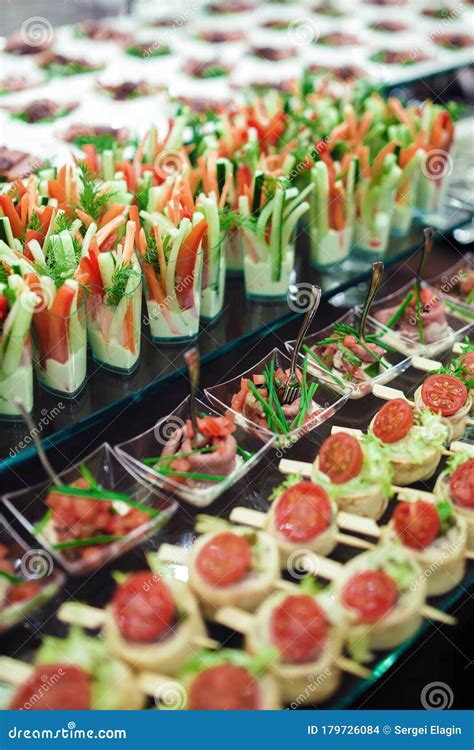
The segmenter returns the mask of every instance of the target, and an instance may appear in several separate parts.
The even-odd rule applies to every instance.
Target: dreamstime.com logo
[[[74,721],[69,721],[67,726],[59,729],[24,729],[14,726],[8,731],[8,737],[12,740],[59,740],[63,739],[86,740],[113,740],[127,740],[127,730],[123,729],[78,729]]]

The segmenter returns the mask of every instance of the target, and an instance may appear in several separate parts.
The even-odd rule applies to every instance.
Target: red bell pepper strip
[[[69,355],[68,340],[69,321],[70,317],[72,304],[76,293],[75,290],[65,283],[61,286],[57,292],[52,305],[49,311],[49,329],[50,343],[49,357],[62,364],[66,363]]]
[[[24,229],[24,224],[21,220],[17,212],[10,196],[6,194],[0,195],[0,206],[3,212],[3,215],[9,219],[12,232],[15,238],[20,238]]]
[[[178,285],[175,284],[176,297],[180,307],[184,310],[192,309],[194,305],[193,292],[193,281],[197,255],[202,239],[207,228],[207,222],[203,219],[194,226],[180,248],[176,263],[175,274],[180,280]]]

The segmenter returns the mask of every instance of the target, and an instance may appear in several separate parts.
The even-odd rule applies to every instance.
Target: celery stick
[[[187,125],[188,119],[186,115],[180,115],[175,118],[172,128],[171,132],[167,139],[166,146],[167,149],[178,149],[182,147],[183,143],[183,137],[185,129]]]
[[[82,256],[87,255],[93,236],[97,233],[97,226],[93,221],[89,226],[85,234],[82,247]]]
[[[292,235],[298,221],[302,215],[308,211],[309,207],[309,202],[304,202],[299,205],[285,221],[283,227],[283,252],[285,252],[292,241]]]
[[[72,238],[71,233],[66,230],[59,233],[59,238],[61,245],[64,261],[69,269],[74,270],[76,266],[76,260]]]
[[[316,227],[319,241],[326,236],[329,229],[328,217],[329,182],[327,166],[323,161],[318,161],[311,171],[311,178],[314,185],[314,191],[312,195],[313,199],[314,215],[313,219]]]
[[[102,152],[101,159],[101,164],[103,179],[106,180],[113,180],[115,171],[114,166],[114,155],[112,150],[107,149]]]
[[[114,256],[112,252],[101,252],[98,256],[99,267],[104,288],[111,288],[113,284],[113,276],[115,269],[115,261]]]
[[[3,373],[7,376],[13,374],[20,364],[25,337],[29,330],[34,309],[38,301],[38,297],[31,291],[25,289],[17,298],[10,312],[12,315],[12,323],[5,341],[2,342],[3,355],[2,360],[2,367]]]
[[[15,249],[14,239],[9,219],[5,216],[0,216],[0,236],[2,240],[6,242],[11,249]]]
[[[77,305],[78,297],[79,285],[77,281],[73,279],[68,279],[65,284],[75,290],[75,295],[72,302],[69,319],[69,334],[68,338],[69,348],[69,353],[75,353],[86,345],[86,338],[84,334],[84,328],[80,321]]]
[[[264,243],[266,242],[266,227],[272,215],[274,204],[274,199],[270,199],[264,206],[261,212],[257,222],[257,235],[260,240]]]
[[[289,201],[285,205],[284,216],[284,220],[286,220],[295,208],[304,201],[307,196],[314,190],[314,185],[311,183],[301,191],[300,191],[294,199]]]
[[[35,262],[42,265],[45,265],[46,259],[41,247],[37,240],[29,240],[28,247],[32,255]]]

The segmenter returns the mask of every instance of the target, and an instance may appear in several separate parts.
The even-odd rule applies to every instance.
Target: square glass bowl
[[[79,467],[84,465],[102,489],[126,494],[130,500],[156,511],[156,515],[150,515],[149,519],[120,539],[93,546],[88,555],[74,559],[68,550],[60,549],[57,542],[45,534],[48,507],[45,501],[51,486],[51,481],[45,481],[29,488],[5,495],[3,501],[8,509],[47,552],[51,555],[72,575],[83,575],[101,566],[129,550],[145,539],[163,528],[177,508],[177,504],[171,498],[163,496],[154,488],[144,483],[128,469],[127,465],[114,452],[108,443],[104,443],[77,464],[60,473],[58,478],[68,485],[84,476]]]
[[[13,578],[9,579],[5,573],[0,574],[0,585],[2,604],[0,611],[0,635],[30,616],[34,612],[57,595],[64,583],[66,577],[54,564],[52,557],[47,551],[38,547],[30,548],[8,523],[4,516],[0,513],[0,546],[7,550],[1,561],[8,560],[12,569],[8,572]],[[11,603],[7,603],[5,598],[11,585],[15,585],[16,580],[20,594],[22,585],[29,587],[32,583],[36,589],[29,596]]]
[[[115,447],[116,453],[131,471],[147,483],[157,486],[173,497],[179,497],[197,508],[203,508],[208,506],[233,484],[243,477],[247,472],[257,464],[272,444],[274,437],[271,433],[265,437],[264,441],[249,433],[236,421],[237,429],[233,434],[238,444],[237,464],[231,474],[221,481],[199,487],[190,487],[155,472],[152,467],[144,463],[142,460],[160,456],[166,443],[173,435],[176,430],[183,426],[190,417],[190,395],[168,415],[157,422],[154,427]],[[222,416],[222,411],[216,411],[210,404],[197,399],[198,415]]]
[[[336,372],[332,374],[319,365],[317,361],[308,356],[308,367],[310,372],[328,384],[334,390],[339,393],[348,393],[350,399],[360,398],[371,393],[374,385],[387,383],[396,377],[410,366],[411,358],[397,351],[387,351],[382,359],[388,367],[381,369],[378,375],[361,380],[351,377],[349,373]],[[317,342],[330,337],[337,323],[344,324],[358,330],[361,316],[361,307],[350,310],[331,324],[309,336],[305,337],[303,344],[311,348]],[[370,321],[366,321],[365,330],[367,334],[380,333],[379,329]],[[284,344],[291,355],[293,352],[296,340],[289,340]],[[302,349],[300,353],[300,361],[302,362],[306,352]]]
[[[459,261],[447,269],[442,273],[435,276],[428,280],[430,284],[438,290],[442,296],[444,303],[448,308],[451,314],[464,320],[474,323],[474,290],[471,291],[472,297],[472,301],[467,301],[467,298],[460,295],[459,285],[466,276],[466,271],[474,275],[474,254],[468,251]]]
[[[285,370],[289,369],[291,364],[290,358],[276,347],[270,353],[254,365],[234,378],[204,390],[206,394],[219,410],[226,412],[230,411],[235,415],[237,423],[252,434],[258,436],[261,441],[274,437],[273,446],[279,448],[284,448],[293,444],[303,436],[311,432],[319,425],[335,414],[344,404],[349,396],[349,391],[340,394],[328,387],[328,383],[308,370],[308,387],[313,381],[317,386],[313,400],[313,415],[300,427],[295,428],[284,434],[274,432],[267,427],[260,426],[238,412],[231,408],[232,397],[241,390],[241,378],[249,378],[255,374],[263,374],[265,367],[270,365],[273,359],[275,363],[275,370],[280,367]]]
[[[443,301],[443,306],[447,324],[447,330],[435,337],[429,342],[421,343],[408,335],[397,324],[393,328],[389,328],[375,317],[376,312],[388,309],[396,310],[402,304],[413,285],[414,280],[401,287],[398,291],[377,300],[372,306],[368,320],[376,327],[384,332],[383,341],[407,356],[417,355],[429,358],[434,358],[440,353],[452,347],[454,342],[463,338],[470,324],[466,321],[453,315]],[[421,286],[428,289],[439,299],[443,300],[437,289],[425,283]],[[415,323],[412,327],[415,331]],[[414,321],[416,315],[413,313]]]

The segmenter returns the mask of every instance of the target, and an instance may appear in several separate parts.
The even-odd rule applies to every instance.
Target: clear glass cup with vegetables
[[[377,155],[371,166],[367,163],[362,166],[360,176],[355,193],[356,214],[355,219],[355,243],[359,251],[372,254],[383,255],[387,249],[395,201],[395,193],[398,187],[402,173],[394,153],[383,148]]]
[[[103,251],[98,254],[99,277],[96,284],[91,284],[87,300],[87,325],[90,344],[95,361],[109,369],[125,374],[133,371],[139,363],[141,338],[141,322],[142,276],[139,262],[134,252],[135,230],[135,222],[128,221],[123,244],[119,243],[114,250]]]
[[[344,157],[342,162],[333,161],[329,155],[315,164],[311,171],[311,181],[313,189],[309,196],[310,211],[309,216],[309,231],[311,250],[311,262],[314,267],[325,267],[345,259],[351,250],[353,231],[354,203],[354,191],[359,165],[359,158],[348,153]]]
[[[15,396],[21,398],[28,412],[33,409],[33,376],[31,330],[31,321],[38,299],[34,292],[30,290],[20,275],[7,273],[4,267],[0,265],[0,419],[13,420],[21,419],[21,415],[14,403]]]
[[[283,178],[274,179],[267,173],[257,170],[254,177],[251,202],[248,195],[242,195],[239,199],[239,222],[241,227],[244,258],[244,273],[245,291],[247,298],[263,301],[287,297],[295,258],[295,233],[298,220],[309,208],[309,203],[304,200],[305,195]]]

